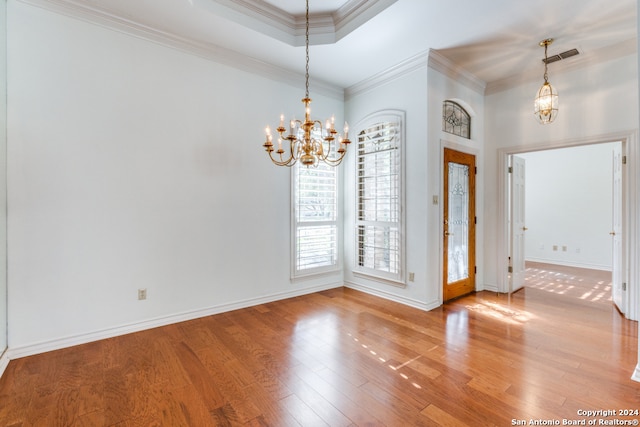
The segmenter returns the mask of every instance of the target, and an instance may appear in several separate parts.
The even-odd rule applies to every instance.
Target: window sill
[[[331,276],[339,275],[341,272],[341,268],[332,268],[330,269],[325,269],[317,271],[302,273],[297,274],[290,277],[290,281],[294,283],[299,282],[311,280],[324,277]]]
[[[370,280],[389,285],[400,288],[406,288],[407,284],[404,280],[398,279],[394,279],[361,271],[353,270],[352,272],[355,277],[357,277]]]

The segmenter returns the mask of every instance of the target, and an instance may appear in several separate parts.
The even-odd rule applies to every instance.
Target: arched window
[[[355,236],[357,247],[355,270],[361,274],[372,275],[393,282],[403,282],[404,278],[404,213],[403,206],[404,202],[402,177],[403,169],[404,111],[388,110],[371,115],[357,126],[356,155],[356,223]]]
[[[462,106],[452,101],[446,100],[443,104],[442,129],[445,132],[460,136],[470,140],[470,116]]]

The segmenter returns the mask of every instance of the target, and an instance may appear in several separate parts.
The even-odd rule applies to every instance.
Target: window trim
[[[298,230],[296,198],[296,182],[297,168],[304,167],[298,162],[290,168],[290,196],[291,234],[290,243],[291,247],[290,266],[290,281],[296,281],[334,274],[343,270],[343,234],[342,193],[341,183],[342,181],[342,173],[340,167],[331,167],[335,170],[336,188],[335,192],[336,204],[336,217],[335,221],[319,221],[312,224],[318,225],[325,225],[331,223],[335,223],[336,229],[336,262],[332,265],[311,268],[302,270],[298,270],[297,265],[297,242]]]
[[[406,220],[405,179],[406,169],[405,165],[406,137],[406,113],[402,110],[389,109],[376,112],[364,117],[355,127],[354,154],[353,158],[354,184],[354,191],[353,240],[354,254],[353,275],[395,286],[406,287]],[[359,250],[358,227],[361,223],[358,217],[358,210],[359,198],[357,173],[358,169],[358,138],[361,131],[378,123],[386,121],[397,122],[400,130],[400,135],[398,140],[400,169],[398,178],[399,196],[398,227],[400,241],[398,247],[399,257],[398,266],[398,273],[390,273],[358,265]],[[371,221],[363,221],[366,223]]]

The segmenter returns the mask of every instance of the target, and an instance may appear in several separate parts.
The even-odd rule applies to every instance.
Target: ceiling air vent
[[[576,48],[548,57],[545,64],[549,64],[555,62],[574,56],[578,55],[580,53]],[[542,59],[542,62],[545,62],[545,59]]]

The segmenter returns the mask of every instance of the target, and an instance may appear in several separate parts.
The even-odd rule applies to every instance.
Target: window
[[[337,199],[338,177],[338,169],[322,163],[315,167],[307,167],[298,163],[292,168],[293,182],[294,226],[293,234],[294,244],[293,277],[313,274],[337,269],[339,256],[338,233],[338,206]]]
[[[402,180],[402,134],[403,114],[376,114],[358,133],[356,146],[357,150],[356,167],[356,240],[357,250],[356,269],[360,272],[396,281],[403,281],[403,228],[402,207],[403,203]]]
[[[445,132],[460,136],[470,140],[470,115],[458,104],[449,100],[443,102],[443,113],[442,130]]]

